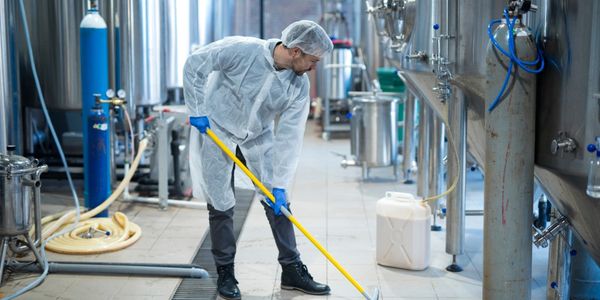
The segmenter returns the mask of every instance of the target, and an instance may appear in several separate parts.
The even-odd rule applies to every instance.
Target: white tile
[[[270,280],[273,282],[275,279],[275,275],[279,266],[279,264],[275,261],[269,264],[258,264],[246,263],[242,261],[235,264],[235,275],[237,280],[241,282],[247,280]]]
[[[96,276],[80,276],[79,278],[74,280],[73,283],[65,293],[60,295],[62,297],[71,297],[77,299],[109,299],[119,293],[127,284],[127,277]]]
[[[36,288],[35,287],[35,292],[43,293],[49,296],[54,295],[60,295],[66,292],[72,285],[75,280],[81,276],[74,275],[69,275],[49,274],[42,284]]]
[[[181,280],[177,278],[154,278],[132,277],[126,279],[123,287],[119,290],[117,295],[122,297],[129,296],[170,296],[178,286]]]
[[[254,299],[259,300],[268,299],[272,299],[275,281],[272,279],[246,279],[244,280],[239,280],[238,286],[240,290],[243,299]]]
[[[439,297],[459,298],[472,298],[474,299],[482,297],[482,288],[481,283],[473,283],[468,281],[453,279],[444,278],[440,278],[432,281],[434,289],[436,293]]]
[[[437,296],[433,288],[433,280],[429,279],[419,279],[421,280],[416,280],[408,281],[410,280],[389,282],[390,281],[380,281],[380,286],[382,294],[386,297],[405,297],[416,298],[437,297]]]

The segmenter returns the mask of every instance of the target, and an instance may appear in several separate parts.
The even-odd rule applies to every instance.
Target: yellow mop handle
[[[359,292],[368,299],[370,298],[362,287],[339,263],[316,239],[311,233],[307,231],[301,223],[284,207],[280,208],[284,214],[318,249],[322,253],[326,256],[326,257],[348,280]],[[235,163],[270,200],[275,204],[275,198],[272,194],[252,173],[222,142],[214,133],[211,129],[207,129],[206,132],[211,138]]]

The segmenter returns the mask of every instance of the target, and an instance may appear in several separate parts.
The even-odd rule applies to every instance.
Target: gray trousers
[[[234,263],[236,248],[236,242],[233,230],[233,222],[234,208],[224,211],[217,210],[208,203],[210,233],[212,245],[212,253],[217,267]],[[264,208],[266,216],[269,222],[274,239],[279,252],[278,260],[281,265],[285,265],[298,262],[300,261],[300,255],[297,249],[293,225],[284,215],[276,216],[273,210],[264,203],[261,202]],[[236,155],[245,165],[245,160],[238,147],[236,150]],[[232,175],[232,180],[231,185],[234,190],[234,176]],[[232,173],[235,171],[235,164],[232,171]]]

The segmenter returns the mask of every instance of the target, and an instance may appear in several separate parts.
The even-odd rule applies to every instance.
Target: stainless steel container
[[[48,108],[55,110],[81,110],[81,84],[79,47],[80,43],[80,24],[85,14],[86,6],[86,1],[47,0],[43,1],[31,0],[23,0],[26,12],[33,53],[41,85]],[[27,79],[22,82],[22,98],[26,101],[27,106],[38,106],[37,96],[31,72],[31,65],[27,51],[24,28],[21,22],[18,1],[14,1],[18,27],[20,70],[22,77]],[[99,1],[99,10],[101,15],[111,27],[108,1]]]
[[[36,172],[35,163],[21,156],[13,155],[0,155],[0,195],[2,196],[0,202],[0,236],[13,236],[27,233],[31,226],[32,200],[32,193],[31,189],[27,184],[32,181],[32,175]]]
[[[214,4],[212,0],[179,0],[175,1],[167,1],[166,13],[167,19],[167,36],[166,51],[167,63],[166,67],[167,75],[167,88],[183,88],[183,67],[187,58],[192,51],[196,47],[205,45],[213,41],[213,24],[212,13]]]
[[[371,95],[358,95],[351,98],[352,115],[351,122],[351,144],[352,154],[357,162],[368,168],[373,167],[381,167],[397,165],[397,105],[400,100],[399,97],[371,93]]]
[[[385,29],[392,42],[390,46],[393,49],[398,52],[404,52],[407,43],[410,38],[415,23],[416,5],[415,0],[388,0],[383,2],[385,14]]]
[[[167,99],[166,78],[166,55],[165,51],[166,23],[166,2],[162,0],[139,1],[135,0],[122,0],[120,4],[119,17],[122,64],[121,65],[121,82],[130,100],[130,109],[135,105],[147,106],[161,104]]]
[[[85,13],[85,6],[83,1],[69,1],[55,0],[41,1],[25,0],[24,4],[27,14],[27,18],[33,53],[39,75],[41,87],[44,93],[47,106],[51,109],[76,110],[81,109],[81,98],[79,44],[79,37],[80,23]],[[19,17],[19,24],[21,71],[28,80],[23,83],[23,98],[28,100],[28,106],[37,106],[37,97],[33,83],[30,64],[23,26]]]
[[[326,90],[325,93],[325,98],[330,99],[347,99],[352,83],[352,63],[353,57],[351,48],[337,46],[333,49],[332,53],[326,56],[324,63],[325,83]]]

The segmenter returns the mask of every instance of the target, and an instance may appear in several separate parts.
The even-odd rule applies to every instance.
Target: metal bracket
[[[567,228],[569,225],[568,221],[566,217],[562,216],[549,226],[543,231],[536,233],[533,238],[533,242],[538,248],[540,247],[544,248],[548,247],[550,241],[557,237],[561,233],[563,229]]]

